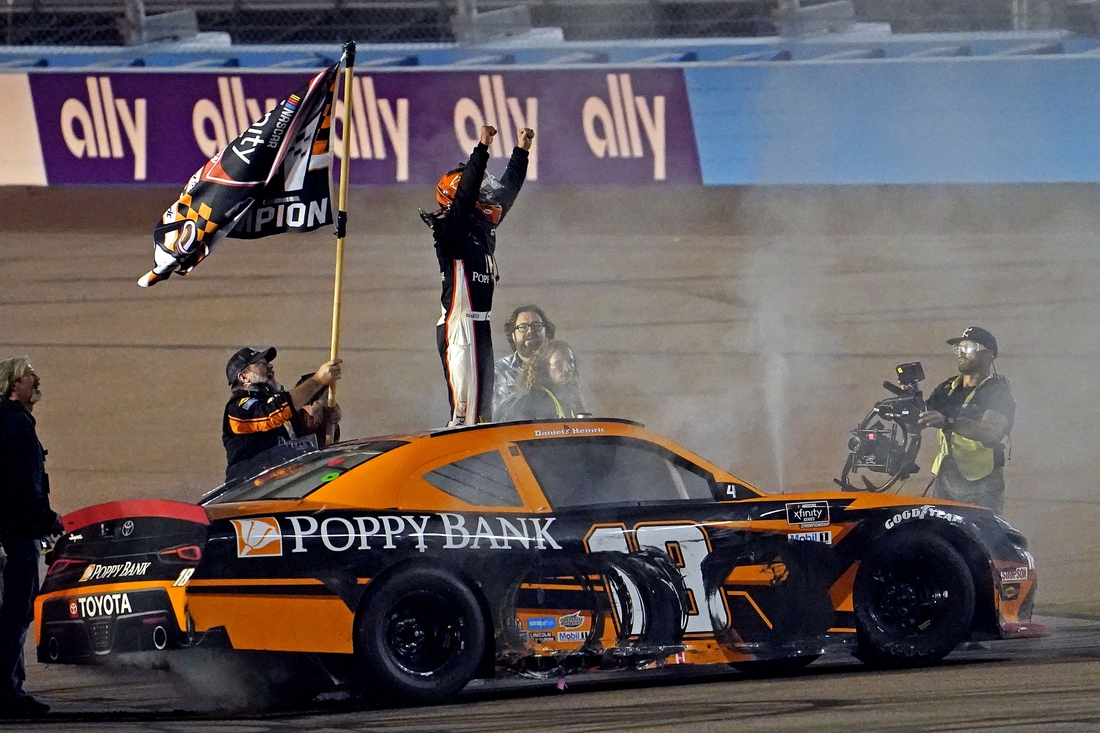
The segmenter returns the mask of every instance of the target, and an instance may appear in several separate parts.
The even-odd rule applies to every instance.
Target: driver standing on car
[[[995,371],[994,361],[998,353],[997,341],[989,331],[972,325],[960,337],[947,340],[955,348],[959,374],[938,385],[927,400],[927,410],[919,416],[920,425],[938,429],[939,452],[932,465],[933,480],[931,485],[934,497],[984,506],[999,514],[1003,512],[1005,448],[1002,443],[1011,431],[1016,407],[1009,381]]]
[[[274,452],[299,438],[291,424],[296,411],[308,405],[317,392],[334,384],[341,376],[341,360],[337,359],[325,363],[308,379],[303,380],[288,392],[276,381],[274,368],[271,364],[277,354],[275,347],[243,347],[232,356],[226,365],[226,376],[232,393],[223,413],[223,442],[227,455],[226,481],[241,477],[252,471],[257,472],[270,465]],[[313,448],[318,447],[314,438]]]
[[[500,181],[486,173],[490,147],[498,130],[485,125],[467,163],[444,174],[437,184],[436,198],[440,208],[436,213],[421,212],[421,217],[432,230],[442,283],[442,313],[437,323],[436,338],[446,380],[451,413],[448,427],[471,425],[492,420],[494,368],[490,320],[495,284],[498,278],[496,259],[496,229],[513,205],[525,180],[534,131],[527,128],[520,129],[506,171]]]

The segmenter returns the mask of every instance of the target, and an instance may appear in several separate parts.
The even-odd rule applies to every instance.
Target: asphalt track
[[[500,231],[496,324],[521,302],[539,302],[577,351],[591,405],[601,414],[635,418],[768,491],[829,491],[843,461],[848,431],[884,392],[878,385],[899,362],[922,360],[931,384],[955,370],[944,340],[972,323],[992,329],[1003,345],[997,366],[1012,380],[1018,406],[1005,515],[1028,536],[1039,567],[1039,610],[1054,619],[1052,637],[955,655],[933,670],[870,674],[821,662],[793,681],[747,681],[735,675],[673,686],[569,681],[568,690],[511,688],[460,705],[410,712],[342,711],[337,701],[321,715],[214,721],[173,698],[157,673],[30,668],[28,686],[66,715],[65,729],[102,729],[110,712],[132,714],[134,729],[331,729],[357,725],[424,730],[686,728],[766,730],[851,729],[1003,730],[1014,721],[1031,730],[1096,730],[1096,624],[1064,620],[1068,616],[1099,618],[1100,437],[1094,414],[1100,399],[1100,189],[1091,186],[789,189],[551,190],[530,186]],[[285,382],[314,367],[328,355],[332,236],[322,233],[250,243],[228,242],[191,276],[141,291],[134,280],[151,266],[150,225],[178,192],[159,189],[0,189],[0,353],[29,353],[43,378],[45,397],[35,412],[49,459],[55,506],[63,511],[110,499],[147,496],[192,500],[217,484],[224,462],[219,436],[225,359],[242,343],[279,345],[278,373]],[[441,426],[446,419],[443,384],[433,340],[438,308],[438,272],[416,205],[430,205],[428,191],[353,190],[341,352],[347,367],[339,392],[349,438]],[[922,472],[902,489],[919,494],[927,480]],[[176,723],[165,710],[191,710]]]
[[[53,666],[32,670],[35,693],[55,707],[47,717],[33,723],[0,724],[0,730],[147,731],[358,731],[474,733],[500,731],[792,731],[938,731],[1094,731],[1100,729],[1100,622],[1044,617],[1050,632],[1045,638],[992,642],[989,649],[955,652],[938,666],[919,670],[872,672],[848,656],[824,657],[793,678],[752,679],[725,667],[686,667],[640,672],[565,677],[564,690],[556,680],[512,680],[472,685],[453,704],[413,709],[387,709],[335,696],[296,712],[252,713],[228,697],[231,673],[206,666],[181,672],[143,667],[104,670]],[[210,679],[219,679],[220,696],[211,695]]]

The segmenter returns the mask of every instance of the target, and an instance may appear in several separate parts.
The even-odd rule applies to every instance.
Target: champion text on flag
[[[192,176],[178,200],[163,215],[154,230],[155,267],[137,282],[145,288],[174,274],[188,275],[224,237],[253,239],[290,231],[307,232],[333,222],[331,187],[332,154],[330,147],[333,99],[339,63],[316,75],[307,85],[284,100],[251,125]]]

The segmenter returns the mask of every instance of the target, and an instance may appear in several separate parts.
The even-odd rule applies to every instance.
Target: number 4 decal
[[[729,612],[721,593],[715,593],[713,599],[708,598],[701,565],[711,550],[709,539],[703,527],[691,522],[677,523],[638,523],[633,530],[627,530],[624,524],[594,526],[586,537],[585,544],[587,552],[619,552],[627,554],[645,549],[655,549],[666,554],[680,573],[685,590],[686,633],[712,634],[716,628],[725,628],[729,622]],[[621,585],[625,590],[626,598],[620,598],[618,592],[612,591],[613,606],[619,619],[624,618],[624,602],[630,609],[631,635],[641,634],[644,628],[645,618],[641,592],[630,578],[620,573],[616,583],[609,584],[611,588]]]

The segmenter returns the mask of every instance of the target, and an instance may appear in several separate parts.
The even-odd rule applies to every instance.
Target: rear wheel
[[[477,599],[469,588],[451,574],[437,568],[414,568],[380,581],[381,585],[367,598],[356,624],[357,656],[369,693],[399,698],[403,701],[425,703],[441,701],[459,692],[477,671],[485,649],[486,637],[483,617]]]
[[[967,565],[960,555],[946,540],[930,534],[907,533],[889,539],[876,546],[871,557],[863,562],[855,581],[853,601],[858,635],[858,650],[855,655],[866,663],[877,666],[904,667],[930,664],[944,657],[969,635],[975,604],[974,584]]]

